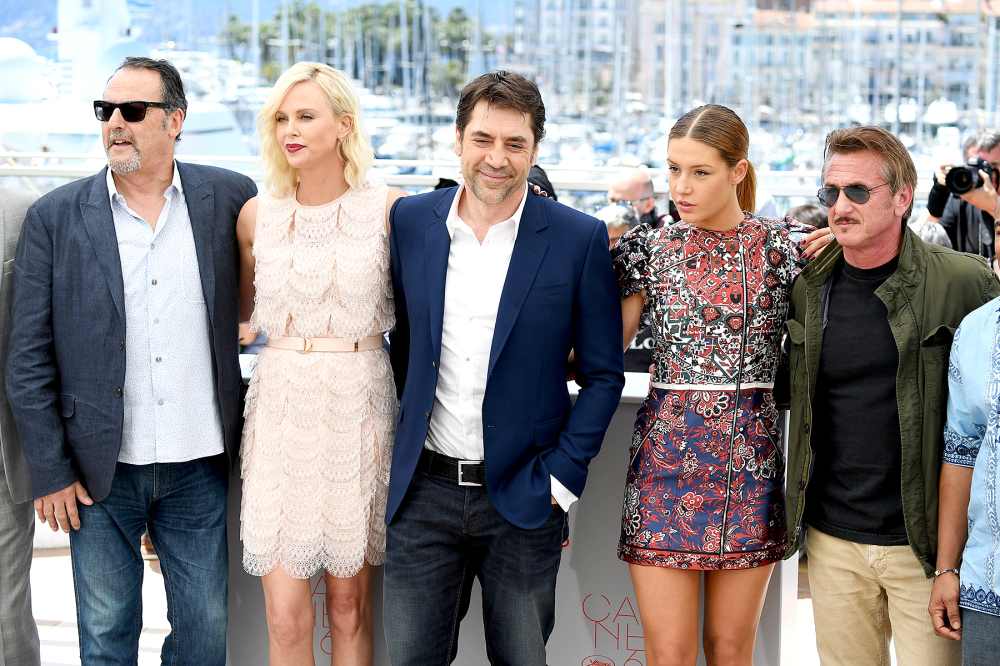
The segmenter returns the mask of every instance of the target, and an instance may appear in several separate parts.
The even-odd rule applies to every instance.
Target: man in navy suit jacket
[[[384,614],[389,654],[394,666],[432,666],[449,663],[456,655],[459,623],[467,608],[474,578],[482,585],[488,656],[492,664],[544,665],[546,643],[554,624],[556,575],[567,527],[566,511],[584,490],[589,462],[598,452],[624,386],[620,300],[610,259],[606,228],[601,222],[543,197],[528,196],[526,180],[544,130],[544,107],[536,85],[519,75],[496,71],[473,80],[462,91],[456,119],[456,146],[465,185],[398,200],[391,213],[391,254],[397,325],[391,339],[391,355],[401,402],[390,480]],[[574,406],[566,387],[571,352],[580,393]]]
[[[141,620],[141,534],[148,529],[164,573],[172,633],[164,639],[163,663],[223,666],[226,658],[227,549],[226,544],[227,456],[235,458],[240,432],[236,218],[243,204],[257,192],[252,180],[230,171],[175,162],[173,146],[180,135],[187,105],[179,72],[166,61],[129,57],[110,79],[101,100],[94,101],[110,168],[46,194],[28,210],[17,249],[6,387],[26,459],[38,518],[70,533],[82,664],[123,664],[136,662]]]

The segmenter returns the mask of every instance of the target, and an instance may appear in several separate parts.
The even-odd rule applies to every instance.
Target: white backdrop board
[[[627,387],[598,457],[592,462],[586,491],[570,513],[570,543],[563,553],[557,587],[556,625],[548,646],[549,666],[646,666],[642,627],[626,565],[616,558],[628,447],[638,403],[645,395],[648,375],[629,373]],[[260,581],[242,571],[239,535],[240,482],[237,474],[232,481],[229,499],[230,591],[229,665],[236,666],[264,666],[267,662],[267,637]],[[782,626],[788,631],[794,630],[797,565],[794,559],[775,568],[760,625],[754,661],[755,666],[781,666]],[[487,663],[479,590],[476,584],[467,616],[461,627],[457,666],[481,666]],[[320,576],[311,580],[316,618],[315,645],[318,665],[325,663],[330,651],[330,636],[325,615],[324,587]],[[375,583],[376,666],[388,666],[381,621],[381,574]],[[794,663],[794,655],[785,650],[786,664]]]

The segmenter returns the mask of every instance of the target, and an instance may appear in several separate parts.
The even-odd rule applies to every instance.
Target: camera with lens
[[[984,183],[980,170],[996,182],[996,172],[990,163],[980,158],[971,159],[966,165],[958,165],[951,168],[946,174],[946,185],[951,194],[961,195],[978,188],[983,187]]]

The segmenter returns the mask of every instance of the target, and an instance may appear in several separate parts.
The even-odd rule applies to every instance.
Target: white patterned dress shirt
[[[207,307],[202,288],[192,228],[180,177],[175,163],[173,181],[164,193],[165,202],[154,229],[129,207],[123,195],[118,192],[110,169],[106,176],[123,276],[126,328],[126,366],[124,392],[124,422],[119,462],[136,465],[190,461],[224,452],[222,423],[215,392]]]

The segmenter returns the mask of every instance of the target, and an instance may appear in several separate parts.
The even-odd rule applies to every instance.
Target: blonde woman
[[[371,664],[372,656],[371,568],[383,563],[385,539],[384,510],[397,401],[382,334],[394,326],[387,237],[387,211],[401,193],[366,182],[373,151],[361,127],[358,101],[344,74],[324,64],[302,62],[291,67],[278,80],[257,119],[268,188],[244,206],[239,217],[241,320],[249,319],[249,335],[264,333],[268,337],[247,392],[242,450],[243,495],[241,517],[244,569],[263,580],[271,664],[313,664],[314,616],[309,577],[324,571],[334,664]]]

